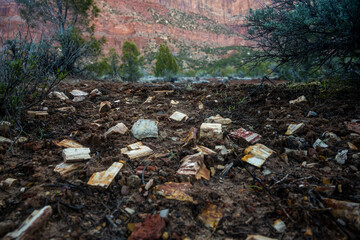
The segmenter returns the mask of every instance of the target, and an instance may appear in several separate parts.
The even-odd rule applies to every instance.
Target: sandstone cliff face
[[[110,45],[116,48],[120,47],[123,41],[129,38],[137,43],[141,48],[145,48],[152,41],[172,40],[192,45],[219,47],[235,45],[243,45],[245,42],[242,36],[245,32],[241,25],[250,7],[255,8],[260,7],[263,1],[251,0],[142,0],[99,0],[98,5],[102,11],[101,15],[96,21],[98,35],[104,34],[107,38]]]
[[[222,47],[246,44],[242,34],[245,34],[245,29],[241,27],[245,16],[250,8],[257,8],[261,7],[264,1],[256,0],[97,0],[97,4],[101,11],[100,16],[94,20],[96,27],[96,34],[98,37],[105,36],[107,40],[106,51],[113,47],[120,53],[122,44],[126,40],[134,41],[144,54],[149,54],[161,43],[166,42],[175,54],[189,55],[194,58],[206,58],[208,54],[204,53],[203,49],[206,48]],[[17,7],[13,0],[0,0],[0,30],[4,32],[14,32],[17,25],[21,23]],[[214,56],[209,59],[219,58]]]
[[[243,16],[247,13],[250,8],[258,8],[263,5],[264,1],[256,0],[143,0],[143,2],[151,2],[160,4],[172,8],[180,10],[186,12],[191,12],[208,16],[219,21],[220,22],[225,24],[231,22],[232,19],[237,16]]]
[[[21,18],[20,18],[18,10],[16,4],[13,0],[0,0],[0,34],[6,35],[8,34],[12,34],[18,27],[22,22]]]

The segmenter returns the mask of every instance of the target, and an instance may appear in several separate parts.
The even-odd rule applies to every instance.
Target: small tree
[[[84,72],[84,76],[91,77],[99,78],[108,77],[110,76],[111,78],[116,79],[119,75],[119,67],[120,57],[117,53],[114,48],[111,48],[107,56],[103,56],[101,59],[86,66],[86,71]]]
[[[159,50],[155,67],[154,72],[156,76],[166,76],[170,75],[170,76],[179,72],[179,67],[177,63],[175,58],[171,53],[168,47],[162,44],[161,43]]]
[[[94,37],[94,25],[90,25],[90,19],[97,17],[100,11],[93,0],[14,0],[18,3],[20,10],[20,14],[22,17],[30,27],[35,28],[44,27],[57,42],[60,46],[60,53],[63,57],[59,59],[59,64],[66,68],[67,71],[72,72],[76,72],[80,70],[79,65],[79,60],[85,58],[96,57],[100,53],[101,45],[105,42],[104,38],[98,41]]]
[[[111,71],[111,76],[113,77],[117,77],[119,73],[118,68],[119,70],[119,65],[118,67],[120,60],[119,62],[120,58],[119,55],[117,53],[114,48],[111,48],[109,52],[109,59]]]
[[[53,47],[53,43],[48,39],[41,38],[34,42],[34,39],[29,39],[28,35],[23,36],[20,32],[15,39],[7,40],[0,38],[0,71],[0,121],[4,120],[11,123],[10,137],[14,141],[22,132],[22,123],[21,121],[23,112],[43,100],[56,87],[58,83],[66,77],[66,72],[63,67],[59,65],[57,49]]]
[[[312,66],[307,70],[315,71],[320,67],[331,66],[332,73],[334,71],[360,74],[359,70],[360,44],[360,0],[353,0],[272,0],[270,5],[263,9],[254,10],[250,10],[250,14],[247,18],[247,24],[249,31],[250,39],[256,42],[256,47],[262,50],[253,56],[256,61],[260,62],[268,59],[277,61],[279,65],[288,64],[297,66],[306,65],[310,62]]]
[[[143,57],[138,57],[141,55],[140,54],[135,43],[129,41],[125,41],[122,47],[122,53],[123,55],[121,59],[122,63],[120,67],[121,71],[121,75],[124,80],[133,82],[137,80],[141,77],[140,68],[144,64],[144,60]]]

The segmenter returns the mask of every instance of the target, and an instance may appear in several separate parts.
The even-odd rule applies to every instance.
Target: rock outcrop
[[[119,53],[123,42],[127,39],[136,42],[140,50],[148,53],[158,48],[158,45],[163,42],[167,42],[174,54],[181,52],[184,48],[191,48],[222,47],[238,45],[244,45],[246,42],[243,37],[245,29],[241,26],[249,8],[260,8],[264,3],[264,1],[254,0],[140,0],[97,0],[97,4],[101,11],[100,16],[94,20],[96,28],[96,34],[98,37],[105,36],[107,40],[107,44],[104,50],[109,50],[113,46]],[[1,31],[10,34],[16,32],[16,27],[22,22],[16,5],[13,0],[0,0],[0,23]],[[203,51],[196,51],[193,57],[198,58],[204,57],[208,54]]]

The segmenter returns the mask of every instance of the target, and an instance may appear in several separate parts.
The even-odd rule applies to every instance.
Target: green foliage
[[[72,27],[81,28],[81,30],[91,31],[90,20],[97,17],[100,10],[96,5],[94,0],[31,0],[33,1],[25,0],[15,0],[18,4],[20,8],[20,14],[25,21],[33,27],[38,26],[46,25],[47,27],[55,32],[59,32],[63,35],[67,28]]]
[[[319,85],[319,90],[320,94],[319,94],[321,98],[327,99],[332,97],[337,96],[342,92],[343,92],[350,88],[350,85],[346,84],[342,81],[340,81],[339,77],[334,77],[332,78],[325,78],[318,81]]]
[[[221,59],[215,62],[209,64],[205,68],[210,75],[218,77],[224,77],[228,76],[237,77],[261,77],[265,75],[272,76],[277,74],[277,72],[274,73],[272,72],[275,65],[275,63],[270,61],[266,61],[258,63],[249,63],[245,60],[252,56],[257,52],[249,48],[243,47],[237,47],[235,46],[230,49],[235,50],[238,52],[226,58]],[[225,54],[229,49],[227,48],[223,48],[219,49],[207,50],[218,54],[220,53]]]
[[[109,75],[111,72],[111,66],[107,57],[104,57],[94,63],[87,66],[86,67],[87,72],[85,73],[90,75],[93,77],[101,78],[101,77]]]
[[[46,97],[67,74],[63,67],[60,63],[62,62],[59,58],[57,51],[52,45],[52,43],[41,39],[39,42],[35,43],[20,36],[14,40],[2,41],[2,45],[0,55],[0,120],[5,120],[13,123],[13,126],[21,129],[21,115],[23,111],[38,103]]]
[[[97,78],[108,77],[110,76],[111,78],[115,79],[119,76],[120,66],[119,68],[120,57],[116,52],[114,48],[111,48],[107,57],[102,57],[100,60],[86,66],[86,70],[85,74],[90,75],[93,77]]]
[[[65,30],[64,34],[57,33],[54,37],[55,41],[60,44],[59,49],[59,55],[61,56],[59,64],[60,64],[64,67],[66,71],[73,73],[77,73],[81,72],[84,68],[84,60],[88,61],[96,59],[101,53],[102,47],[106,41],[104,37],[98,40],[92,35],[85,37],[79,29],[70,27]],[[66,65],[63,64],[66,62]]]
[[[300,66],[307,72],[315,72],[323,66],[324,73],[331,69],[331,73],[338,73],[342,74],[347,73],[360,75],[360,66],[359,62],[360,52],[360,46],[359,42],[360,36],[360,1],[356,0],[319,0],[315,1],[303,0],[296,1],[290,0],[272,0],[270,5],[263,9],[254,10],[250,10],[250,14],[247,18],[247,24],[249,28],[250,39],[255,41],[257,45],[262,51],[257,52],[253,59],[255,61],[271,60],[276,62],[280,65],[291,65],[297,68]]]
[[[161,44],[159,50],[157,57],[156,66],[155,64],[154,74],[157,76],[171,76],[179,72],[179,67],[176,61],[175,57],[173,57],[168,47],[168,46]]]
[[[110,75],[113,77],[117,77],[119,73],[119,68],[120,56],[119,56],[114,48],[111,48],[109,52],[109,59],[110,71]]]
[[[62,66],[67,71],[71,73],[80,73],[83,69],[83,59],[88,61],[98,57],[101,51],[101,47],[105,42],[104,38],[97,40],[94,36],[94,25],[90,25],[90,19],[97,17],[100,10],[96,5],[94,0],[35,0],[31,1],[25,0],[15,0],[18,4],[20,9],[20,13],[22,17],[31,28],[40,28],[44,27],[50,31],[50,38],[56,40],[54,44],[59,46],[61,57],[58,64]]]
[[[233,67],[229,66],[226,67],[226,68],[221,71],[222,76],[231,76],[235,73],[235,69]]]
[[[152,8],[148,8],[148,12],[150,13],[152,17],[154,22],[165,25],[170,25],[179,28],[185,29],[191,31],[205,31],[212,32],[218,34],[237,34],[233,30],[224,24],[220,24],[214,20],[213,20],[201,15],[193,13],[187,13],[175,9],[171,9],[166,16],[163,12],[158,12]]]
[[[129,41],[125,41],[122,47],[122,53],[123,55],[121,59],[122,63],[120,67],[121,73],[121,75],[124,80],[133,82],[138,80],[141,76],[140,68],[143,66],[144,62],[144,58],[139,56],[141,55],[140,54],[135,43]]]

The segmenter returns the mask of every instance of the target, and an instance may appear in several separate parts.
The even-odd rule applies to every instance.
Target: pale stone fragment
[[[85,92],[80,90],[75,89],[71,91],[70,94],[71,94],[75,97],[83,96],[87,96],[89,94]]]
[[[145,100],[144,104],[146,103],[150,103],[155,99],[153,98],[155,97],[151,96],[149,97]]]
[[[85,100],[85,96],[78,96],[74,97],[72,101],[75,102],[80,102],[84,100]]]
[[[106,137],[110,134],[114,133],[118,133],[123,135],[124,134],[128,131],[128,129],[125,124],[121,123],[119,123],[109,129],[108,130],[104,135]]]
[[[219,151],[222,156],[228,155],[228,154],[232,151],[228,149],[223,145],[217,145],[219,146],[215,146],[215,150]]]
[[[8,178],[4,180],[3,183],[4,183],[9,187],[11,187],[16,181],[17,183],[17,179],[13,178]]]
[[[102,95],[101,91],[97,90],[99,89],[95,89],[91,91],[90,94],[92,96],[98,96]]]
[[[195,150],[199,152],[199,153],[203,153],[205,155],[216,155],[217,153],[211,149],[208,148],[200,145],[198,145],[193,149]]]
[[[212,116],[206,119],[205,122],[208,123],[218,123],[223,125],[227,125],[232,123],[232,120],[228,118],[223,118],[221,115],[217,114],[216,116]]]
[[[91,159],[91,158],[90,154],[89,156],[90,150],[89,148],[67,148],[62,151],[62,156],[64,160],[66,163],[71,162],[83,161],[84,160]]]
[[[306,125],[303,123],[299,123],[301,124],[291,124],[289,125],[287,130],[285,134],[286,135],[291,135],[295,133],[295,132],[299,130]]]
[[[71,163],[73,164],[63,162],[59,164],[55,167],[54,171],[58,173],[62,176],[63,176],[77,169],[82,165],[78,163]]]
[[[27,113],[31,116],[47,116],[48,114],[48,112],[46,111],[27,111]]]
[[[306,97],[305,96],[301,96],[297,98],[297,99],[289,101],[290,104],[294,104],[307,101]]]
[[[116,176],[123,166],[124,164],[119,162],[115,162],[105,171],[97,172],[92,175],[87,184],[93,186],[97,186],[105,188],[109,188],[108,187]]]
[[[132,130],[132,132],[135,138],[139,139],[140,140],[146,138],[157,138],[158,136],[158,125],[157,127],[158,122],[153,120],[145,119],[140,119],[133,125]]]
[[[261,167],[261,166],[265,161],[270,156],[275,152],[264,145],[258,143],[245,149],[244,153],[248,155],[245,155],[242,159],[242,160],[248,163],[257,167]]]
[[[76,108],[72,106],[68,107],[64,107],[58,108],[55,110],[62,112],[76,112]]]
[[[84,148],[84,146],[80,144],[75,141],[69,139],[65,139],[63,140],[59,142],[58,142],[54,140],[53,143],[56,145],[60,147],[73,148]]]
[[[170,117],[171,120],[172,118],[172,120],[180,122],[180,121],[185,120],[185,122],[188,118],[189,117],[185,114],[177,111],[173,113]]]
[[[281,233],[285,232],[286,228],[286,226],[284,222],[280,219],[278,219],[274,221],[273,226],[276,231],[280,233]]]
[[[52,96],[54,96],[58,98],[62,101],[64,101],[68,99],[70,99],[62,92],[55,91],[49,94]]]
[[[340,218],[346,220],[352,228],[354,228],[358,231],[360,231],[360,205],[359,203],[344,201],[336,200],[334,199],[324,198],[322,199],[327,207],[331,208],[331,214],[336,218]]]
[[[213,123],[202,123],[201,127],[200,128],[200,138],[216,139],[221,140],[223,136],[222,127],[222,125],[221,124]]]
[[[147,146],[144,145],[140,142],[139,142],[132,144],[127,146],[127,147],[121,149],[121,153],[125,155],[130,159],[133,159],[150,155],[153,153],[153,150]]]
[[[51,206],[46,206],[39,210],[34,210],[30,216],[24,221],[18,229],[12,232],[7,234],[4,238],[5,239],[14,239],[21,240],[30,239],[31,236],[33,232],[34,232],[42,226],[46,220],[50,217],[52,213],[52,209]]]
[[[11,139],[0,136],[0,143],[11,143]],[[27,141],[28,139],[25,137],[19,137],[16,142],[18,143],[22,143]]]

